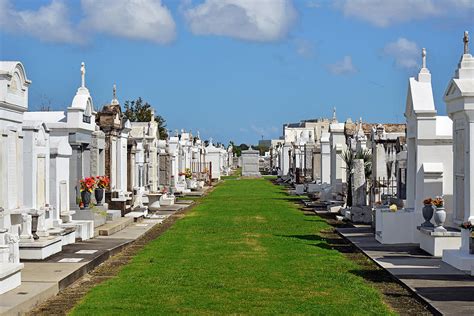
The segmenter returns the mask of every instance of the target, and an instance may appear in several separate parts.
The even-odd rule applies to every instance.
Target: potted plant
[[[96,184],[96,188],[94,192],[96,201],[98,206],[102,205],[104,194],[105,189],[109,187],[110,181],[109,177],[107,176],[99,176],[95,179],[97,179]]]
[[[425,220],[426,221],[420,225],[423,227],[432,227],[434,226],[430,221],[433,216],[434,211],[433,204],[433,199],[431,198],[426,198],[423,202],[424,206],[422,210],[422,213]]]
[[[474,254],[474,239],[472,235],[472,231],[474,227],[474,226],[471,221],[466,221],[461,224],[460,227],[463,230],[468,230],[469,236],[469,250],[470,254]]]
[[[81,198],[84,205],[84,208],[88,208],[90,203],[91,195],[91,194],[94,189],[96,185],[96,181],[94,177],[87,177],[85,178],[80,180],[81,189],[80,187],[81,194]]]
[[[445,222],[446,218],[446,213],[444,207],[444,201],[442,197],[438,196],[432,202],[435,208],[434,218],[435,224],[435,231],[441,232],[445,232],[447,230],[442,226]]]

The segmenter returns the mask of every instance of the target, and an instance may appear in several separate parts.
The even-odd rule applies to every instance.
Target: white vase
[[[435,207],[434,218],[433,216],[435,223],[435,227],[434,231],[437,232],[445,232],[447,231],[443,226],[446,220],[446,213],[444,209],[444,205],[443,207]]]

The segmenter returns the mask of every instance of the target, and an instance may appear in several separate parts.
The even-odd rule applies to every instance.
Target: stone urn
[[[148,200],[149,198],[148,209],[150,211],[157,211],[159,210],[161,206],[160,203],[160,199],[163,194],[159,193],[149,193],[148,195],[147,193]]]
[[[34,240],[38,240],[39,238],[38,234],[37,236],[38,224],[39,214],[35,213],[36,214],[31,214],[32,221],[31,228],[32,235]]]
[[[81,192],[81,198],[84,205],[84,208],[88,208],[90,203],[91,197],[91,192],[85,190]]]
[[[94,192],[95,198],[98,206],[99,206],[103,205],[103,201],[104,193],[105,189],[101,188],[96,188]]]
[[[431,204],[425,204],[422,210],[422,214],[424,219],[425,219],[425,222],[421,224],[421,227],[425,227],[429,228],[434,226],[430,221],[433,216],[434,212],[434,206]]]
[[[474,254],[474,236],[472,231],[470,231],[470,235],[469,250],[470,254]]]
[[[434,218],[435,223],[435,227],[434,231],[439,232],[445,232],[447,231],[443,226],[446,220],[446,213],[443,205],[439,207],[435,207]]]

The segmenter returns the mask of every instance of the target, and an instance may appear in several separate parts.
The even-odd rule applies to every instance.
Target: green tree
[[[237,157],[241,156],[241,150],[240,146],[238,146],[232,141],[230,141],[229,144],[230,145],[233,147],[233,154]]]
[[[346,149],[340,156],[344,162],[346,166],[347,182],[347,205],[352,206],[352,175],[353,171],[354,159],[360,159],[364,160],[364,171],[367,182],[371,176],[372,166],[372,155],[369,149],[364,150],[360,149],[357,152],[353,153],[350,149]]]
[[[125,101],[124,106],[124,115],[132,122],[150,122],[153,111],[153,107],[149,104],[140,97],[138,99],[130,101],[129,100]],[[166,120],[160,115],[156,115],[155,120],[158,124],[158,131],[160,139],[167,139],[168,135],[166,127]]]
[[[258,145],[258,148],[260,156],[263,156],[265,153],[266,152],[270,150],[270,147],[262,145]]]

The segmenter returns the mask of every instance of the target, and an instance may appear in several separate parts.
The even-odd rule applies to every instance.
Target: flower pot
[[[81,198],[84,205],[84,208],[88,208],[90,203],[91,197],[91,192],[87,191],[82,191],[81,194]]]
[[[100,206],[103,205],[102,201],[103,203],[104,191],[106,191],[102,188],[98,188],[96,189],[95,189],[94,193],[97,204],[98,205]]]
[[[446,220],[446,213],[444,209],[444,207],[436,207],[435,210],[434,214],[435,228],[434,230],[437,232],[445,232],[447,231],[443,226]]]
[[[429,204],[425,204],[422,210],[422,213],[425,220],[425,222],[421,224],[421,227],[432,227],[434,226],[430,221],[433,216],[434,210],[434,209],[433,205]]]

